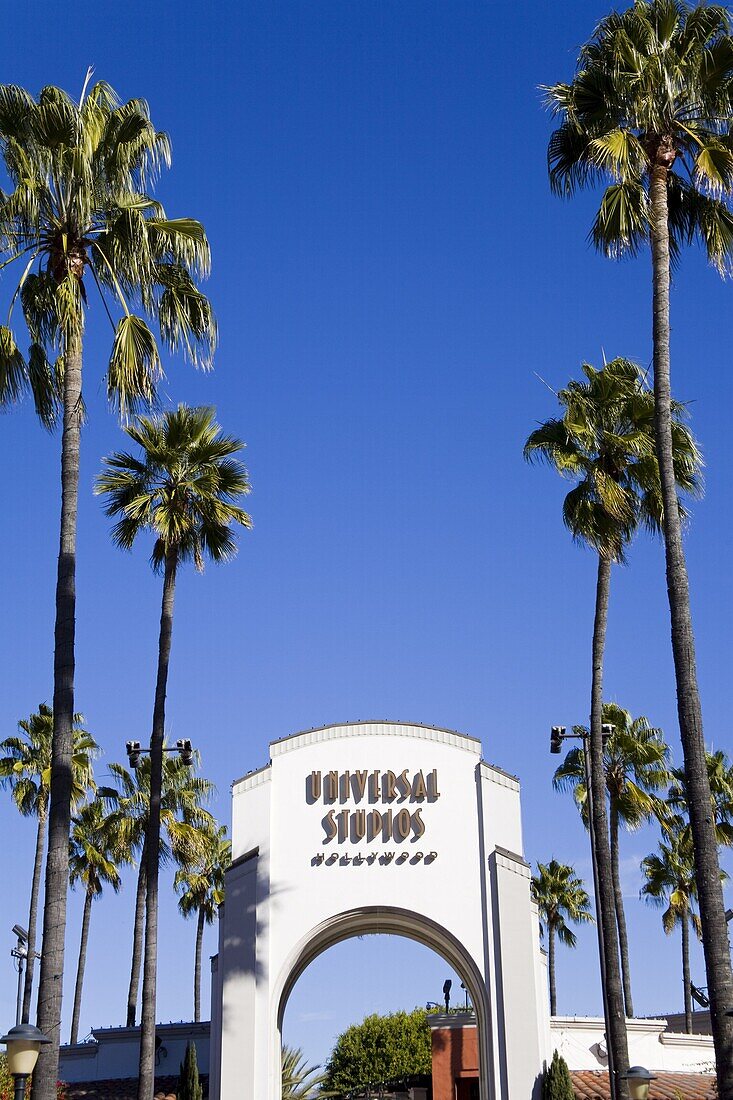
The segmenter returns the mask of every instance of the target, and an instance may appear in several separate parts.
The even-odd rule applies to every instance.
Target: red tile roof
[[[650,1100],[717,1100],[717,1092],[714,1075],[705,1074],[670,1073],[660,1072],[651,1084],[650,1093]],[[610,1100],[608,1073],[595,1071],[571,1071],[570,1074],[577,1100]]]
[[[69,1100],[137,1100],[138,1078],[124,1078],[86,1082],[74,1082],[66,1084],[66,1094]],[[154,1100],[176,1100],[176,1090],[178,1083],[178,1075],[156,1076]],[[203,1088],[203,1096],[207,1097],[208,1075],[202,1074],[200,1078]]]

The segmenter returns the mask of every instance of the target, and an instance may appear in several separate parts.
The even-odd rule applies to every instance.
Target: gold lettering
[[[369,779],[369,798],[371,802],[375,802],[379,800],[379,788],[380,772],[377,770],[371,772]]]
[[[424,801],[427,796],[427,791],[424,776],[422,770],[418,772],[413,781],[412,790],[412,799],[415,801]]]
[[[422,812],[420,808],[417,808],[412,817],[412,823],[415,835],[415,839],[418,839],[424,835],[425,831],[425,826],[422,817]]]
[[[430,801],[436,800],[440,795],[438,787],[437,770],[433,769],[428,778],[428,797]]]
[[[338,771],[329,771],[326,777],[326,781],[324,785],[324,801],[329,802],[335,802],[338,798]]]
[[[383,816],[380,811],[372,810],[368,816],[368,823],[367,839],[370,841],[374,840],[377,836],[378,832],[382,829],[383,821]]]
[[[325,844],[334,839],[338,830],[334,818],[334,811],[331,809],[323,819],[322,822],[326,836]]]
[[[408,809],[403,809],[396,815],[395,824],[398,837],[403,840],[407,839],[410,833],[411,825],[411,816]]]
[[[401,792],[399,800],[400,803],[405,801],[410,794],[411,789],[411,785],[408,779],[408,769],[404,769],[397,778],[396,782],[399,787]]]
[[[364,797],[366,786],[368,772],[365,770],[363,771],[356,771],[352,777],[352,783],[354,790],[354,796],[356,801],[360,801]]]
[[[391,809],[389,809],[382,814],[383,826],[382,837],[384,841],[388,841],[392,839],[393,821],[393,813]]]
[[[310,787],[309,797],[310,801],[317,801],[321,795],[321,771],[313,771],[309,777]]]
[[[347,838],[348,823],[349,811],[345,809],[338,813],[337,817],[338,823],[338,836],[339,842],[344,842]]]
[[[346,771],[341,774],[340,781],[340,801],[345,802],[350,798],[350,775],[349,771]]]
[[[389,770],[382,776],[383,800],[388,802],[393,800],[396,795],[395,784],[396,776],[394,772]]]
[[[364,838],[366,830],[366,810],[354,810],[351,815],[351,831],[352,841],[356,842]]]

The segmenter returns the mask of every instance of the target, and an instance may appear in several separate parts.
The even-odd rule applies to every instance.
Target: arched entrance
[[[270,764],[233,784],[233,861],[220,923],[219,955],[213,962],[211,1100],[280,1100],[280,1031],[285,1003],[297,978],[317,955],[345,938],[383,931],[412,938],[435,950],[464,978],[477,1013],[480,1056],[481,1100],[532,1100],[549,1042],[543,965],[536,916],[529,894],[529,869],[522,857],[518,781],[481,761],[477,740],[439,728],[382,722],[349,724],[309,731],[272,743]]]
[[[480,1080],[491,1080],[491,1048],[487,1040],[490,1033],[490,1005],[488,993],[482,975],[465,949],[448,931],[415,911],[373,907],[338,914],[306,935],[287,961],[275,989],[275,998],[278,1005],[275,1040],[272,1056],[275,1060],[275,1067],[279,1066],[283,1017],[291,991],[306,968],[322,953],[343,940],[356,936],[377,933],[406,937],[428,947],[443,958],[461,977],[466,986],[476,1014],[479,1045]],[[483,1100],[490,1095],[487,1090],[481,1093]]]

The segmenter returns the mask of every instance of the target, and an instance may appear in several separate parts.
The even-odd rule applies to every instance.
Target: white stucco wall
[[[709,1036],[681,1034],[666,1032],[667,1020],[629,1019],[627,1025],[629,1060],[631,1065],[642,1065],[654,1072],[710,1072],[714,1061],[713,1039]],[[608,1068],[605,1039],[605,1025],[602,1018],[573,1017],[553,1017],[551,1021],[551,1050],[557,1049],[572,1070],[604,1070]]]
[[[104,1028],[92,1030],[92,1041],[61,1047],[59,1078],[67,1083],[99,1081],[111,1079],[136,1078],[138,1074],[140,1033],[139,1028]],[[177,1075],[189,1040],[195,1043],[199,1071],[205,1074],[209,1072],[210,1031],[208,1022],[198,1023],[158,1024],[155,1034],[161,1038],[161,1047],[156,1060],[156,1075]]]
[[[480,742],[446,729],[380,722],[350,724],[305,732],[271,744],[271,764],[233,784],[233,861],[220,928],[220,952],[214,984],[214,1036],[221,1049],[220,1081],[211,1096],[235,1100],[246,1081],[251,1094],[272,1100],[279,1097],[279,1019],[293,980],[314,954],[351,933],[384,931],[412,935],[438,950],[463,976],[478,1007],[486,1071],[482,1085],[484,1100],[532,1094],[546,1051],[546,1005],[535,913],[529,898],[529,868],[523,860],[518,781],[480,761]],[[388,813],[408,813],[410,834],[358,838],[351,831],[355,811]],[[436,773],[438,794],[423,798],[418,778]],[[336,801],[328,801],[325,776],[332,771],[340,776]],[[392,799],[385,797],[385,774],[404,777]],[[330,839],[329,812],[349,830]],[[309,780],[313,772],[321,774],[321,793],[314,801]],[[379,790],[360,775],[380,772]]]

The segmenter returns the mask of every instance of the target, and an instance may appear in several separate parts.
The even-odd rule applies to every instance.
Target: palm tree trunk
[[[34,864],[29,914],[27,955],[22,1006],[21,1023],[28,1023],[30,1019],[31,1002],[36,949],[38,906],[45,842],[47,818],[45,806],[39,808]]]
[[[633,1017],[633,1011],[630,976],[630,967],[627,932],[620,879],[619,864],[619,820],[618,807],[612,799],[610,807],[610,847],[613,879],[614,901],[619,941],[622,979],[625,1009],[625,1016]]]
[[[76,1044],[78,1037],[83,983],[85,967],[93,892],[91,886],[88,886],[85,897],[76,980],[70,1040],[70,1044]]]
[[[146,913],[138,1093],[138,1100],[153,1100],[154,1078],[157,946],[158,886],[163,747],[165,719],[165,706],[172,633],[177,557],[176,551],[171,551],[166,555],[159,637],[158,665],[151,744],[150,808],[146,841],[147,849]]]
[[[201,964],[202,946],[205,917],[204,906],[199,907],[197,924],[195,954],[194,979],[194,1022],[199,1023],[200,1017]]]
[[[685,780],[694,850],[695,869],[716,1061],[719,1100],[733,1100],[733,1019],[724,1014],[733,1004],[733,978],[716,840],[711,808],[700,700],[697,679],[694,636],[691,617],[688,581],[674,474],[671,423],[670,341],[669,297],[670,283],[669,229],[667,196],[668,168],[661,158],[665,150],[660,150],[650,176],[652,274],[653,278],[653,346],[656,444],[663,500],[666,571],[680,731],[684,757]]]
[[[685,1029],[688,1034],[692,1034],[692,1004],[690,978],[689,949],[689,920],[687,911],[685,909],[681,919],[682,943],[682,961],[684,993]]]
[[[606,1033],[613,1070],[611,1081],[611,1096],[621,1100],[628,1100],[628,1087],[621,1075],[627,1071],[629,1063],[620,967],[608,823],[606,809],[606,787],[603,756],[602,727],[603,671],[612,561],[610,557],[599,554],[592,650],[592,680],[590,726],[590,754],[591,806],[595,852],[598,871],[598,895],[601,909],[596,918],[601,922],[604,948],[600,964],[604,968],[606,993]]]
[[[68,846],[71,812],[75,658],[75,571],[81,419],[82,339],[79,332],[66,335],[64,360],[63,427],[61,457],[61,513],[56,595],[54,658],[53,727],[49,815],[41,964],[38,997],[37,1025],[52,1040],[42,1047],[32,1079],[32,1100],[55,1100],[58,1074],[68,882]]]
[[[126,1027],[134,1027],[135,1023],[140,976],[145,916],[146,878],[146,867],[147,849],[144,842],[142,850],[138,875],[134,921],[133,948],[130,979],[127,1002]]]
[[[551,1017],[557,1016],[556,984],[555,967],[555,932],[554,925],[548,921],[548,963],[549,977],[550,999],[550,1013]]]

